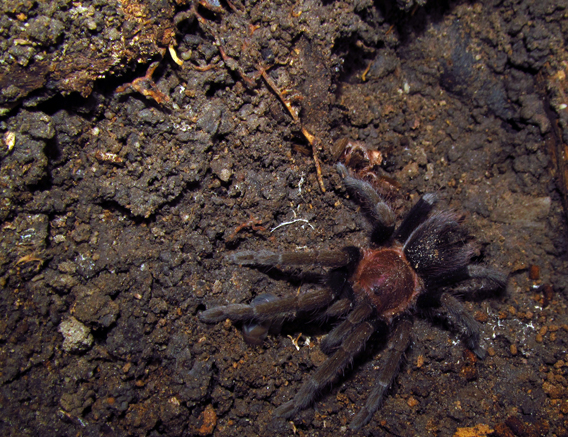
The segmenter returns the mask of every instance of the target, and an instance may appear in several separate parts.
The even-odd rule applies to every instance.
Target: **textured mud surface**
[[[0,4],[0,219],[0,432],[5,436],[64,435],[216,435],[343,435],[371,389],[385,336],[379,334],[353,366],[309,408],[290,421],[272,419],[272,411],[295,394],[303,380],[325,359],[317,345],[330,326],[297,321],[256,348],[245,345],[238,327],[228,322],[212,326],[199,323],[197,313],[213,305],[249,301],[263,292],[285,295],[319,287],[299,275],[234,266],[224,260],[232,250],[334,248],[367,242],[368,227],[344,189],[334,166],[342,137],[359,140],[382,153],[381,173],[401,183],[401,215],[422,193],[438,191],[448,205],[466,213],[466,224],[482,244],[479,261],[511,272],[508,292],[465,304],[483,326],[484,360],[473,360],[456,333],[441,320],[419,320],[413,327],[413,342],[387,400],[360,435],[511,436],[568,436],[568,282],[565,152],[568,141],[568,5],[558,0],[461,2],[282,1],[225,3],[208,8],[185,1],[98,1],[88,2],[7,0]],[[322,167],[319,179],[314,153]]]

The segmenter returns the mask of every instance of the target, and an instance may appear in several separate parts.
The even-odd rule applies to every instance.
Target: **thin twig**
[[[316,137],[311,134],[302,126],[302,132],[310,144],[312,148],[312,152],[316,169],[316,174],[319,185],[322,192],[325,193],[326,191],[323,181],[322,174],[321,165],[319,159],[317,148],[317,144],[318,142]]]
[[[261,75],[267,84],[270,88],[277,96],[286,108],[296,123],[300,121],[297,113],[288,100],[287,100],[267,73],[266,74],[267,69],[261,65],[257,66]]]

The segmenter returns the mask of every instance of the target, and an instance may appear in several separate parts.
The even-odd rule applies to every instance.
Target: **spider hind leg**
[[[341,372],[364,347],[375,328],[374,324],[368,321],[363,321],[350,332],[341,345],[323,364],[319,366],[315,373],[308,378],[303,384],[293,399],[285,403],[272,412],[275,417],[289,418],[307,407],[313,402],[319,391],[331,382],[337,374]]]
[[[381,368],[375,382],[374,387],[368,397],[364,407],[359,411],[349,426],[351,430],[355,431],[361,428],[370,421],[375,412],[379,409],[388,390],[391,386],[399,370],[403,356],[410,343],[410,332],[413,324],[411,320],[406,318],[401,320],[397,324],[389,339],[386,349],[384,358],[381,364]]]
[[[480,339],[481,326],[464,307],[461,302],[449,293],[444,293],[440,299],[443,306],[447,311],[450,322],[460,327],[463,332],[465,344],[472,351],[476,354],[478,358],[483,359],[486,354],[479,344]]]
[[[332,353],[336,348],[340,346],[343,340],[362,322],[368,318],[373,313],[373,309],[368,303],[361,303],[354,308],[343,321],[324,337],[320,345],[320,349],[326,354]]]

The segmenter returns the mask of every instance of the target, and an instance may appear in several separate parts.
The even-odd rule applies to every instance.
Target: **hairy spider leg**
[[[352,309],[353,305],[352,300],[347,298],[343,298],[336,301],[331,304],[320,317],[320,319],[325,320],[331,318],[335,318],[343,316],[349,313]]]
[[[241,265],[276,266],[276,265],[285,266],[306,265],[326,267],[342,267],[348,265],[352,260],[352,254],[347,250],[308,251],[304,252],[286,252],[278,253],[266,250],[258,251],[244,251],[233,253],[227,257],[234,263]]]
[[[351,311],[345,320],[344,320],[325,336],[320,345],[321,350],[328,355],[336,349],[348,335],[350,333],[361,323],[365,320],[369,318],[373,311],[373,307],[367,302],[361,302]]]
[[[497,290],[506,288],[508,280],[508,275],[500,270],[490,267],[472,264],[449,272],[443,275],[437,275],[433,277],[427,278],[426,287],[431,290],[442,288],[451,285],[452,289],[451,291],[452,295],[461,296],[476,294],[476,295],[495,292]]]
[[[412,320],[404,318],[398,322],[388,341],[384,357],[381,364],[379,373],[377,377],[373,388],[363,408],[357,414],[349,426],[354,431],[358,430],[370,421],[375,412],[379,409],[386,394],[389,388],[392,384],[399,370],[403,355],[407,348],[410,342],[410,332],[413,324]]]
[[[374,324],[368,321],[364,321],[358,325],[347,337],[333,355],[329,357],[303,385],[293,399],[285,403],[276,409],[273,414],[275,417],[289,418],[310,405],[320,390],[333,380],[333,378],[351,362],[354,356],[358,354],[364,347],[375,329]]]
[[[447,311],[450,322],[462,328],[464,332],[466,346],[472,351],[482,360],[485,356],[485,352],[479,345],[481,326],[467,310],[466,310],[461,302],[449,293],[444,293],[440,299],[442,305]]]
[[[336,168],[340,174],[344,179],[344,183],[348,190],[354,192],[359,202],[366,212],[372,224],[373,228],[371,239],[372,242],[378,244],[385,241],[392,235],[395,227],[396,217],[394,211],[368,182],[350,176],[346,167],[342,164],[337,164]]]
[[[261,345],[267,337],[270,330],[273,326],[281,327],[283,319],[275,319],[261,322],[255,321],[249,321],[244,323],[242,327],[242,334],[243,338],[247,344],[256,345]],[[255,306],[261,303],[276,301],[279,298],[270,293],[264,293],[257,296],[251,301],[250,305]]]
[[[427,278],[425,282],[427,288],[432,290],[452,285],[452,294],[460,296],[470,295],[471,294],[490,293],[507,287],[508,275],[498,269],[475,264],[471,264],[449,271],[442,275],[437,275]]]
[[[397,241],[405,242],[414,230],[425,221],[437,202],[437,196],[431,192],[423,195],[411,209],[397,229],[394,236]]]
[[[232,304],[224,306],[215,307],[202,312],[199,315],[200,320],[206,323],[216,323],[224,320],[228,318],[233,321],[244,321],[248,320],[267,321],[276,318],[294,318],[299,311],[312,311],[329,305],[335,297],[333,292],[326,288],[321,289],[312,290],[297,296],[289,296],[266,302],[266,301],[253,304]]]
[[[457,295],[494,291],[505,288],[507,283],[508,275],[496,269],[477,265],[468,265],[455,275],[452,282],[465,281],[472,279],[478,279],[481,281],[473,282],[471,281],[452,288],[451,292],[446,292],[441,295],[440,301],[447,312],[450,322],[462,328],[464,334],[466,346],[476,354],[482,360],[485,356],[485,352],[479,345],[481,326],[465,308],[461,302],[454,296]]]

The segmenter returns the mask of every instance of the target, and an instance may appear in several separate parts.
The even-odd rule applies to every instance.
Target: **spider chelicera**
[[[390,328],[389,338],[376,382],[364,406],[351,421],[350,428],[355,431],[368,423],[381,404],[398,371],[401,360],[410,342],[410,332],[415,314],[420,314],[422,306],[441,305],[452,323],[461,329],[466,344],[478,357],[483,358],[484,352],[479,343],[480,325],[465,309],[455,295],[466,295],[480,290],[493,292],[506,287],[507,275],[497,269],[471,263],[478,247],[461,223],[461,216],[453,211],[436,209],[437,195],[423,194],[397,228],[395,214],[386,202],[369,183],[352,176],[341,163],[337,167],[347,188],[361,205],[372,224],[371,242],[368,248],[346,247],[341,250],[275,253],[267,250],[235,252],[230,257],[236,264],[263,266],[317,266],[330,268],[326,279],[327,286],[295,296],[277,298],[265,295],[258,296],[251,304],[234,304],[211,308],[199,314],[202,322],[215,323],[227,319],[245,322],[245,326],[262,331],[271,321],[295,318],[299,312],[311,314],[319,311],[323,317],[336,317],[344,319],[323,338],[320,347],[329,357],[303,384],[293,399],[276,408],[273,414],[277,417],[290,418],[313,402],[319,391],[332,381],[362,350],[373,333],[386,323]]]

